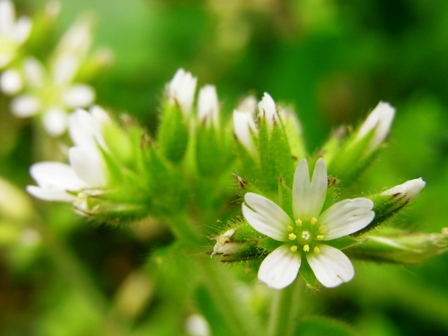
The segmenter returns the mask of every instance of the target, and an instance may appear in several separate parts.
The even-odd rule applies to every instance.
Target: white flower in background
[[[178,104],[182,112],[186,118],[189,116],[194,99],[195,90],[196,88],[197,78],[192,76],[192,74],[183,70],[184,69],[178,69],[173,78],[167,85],[166,91],[170,102],[174,104]]]
[[[67,124],[67,112],[76,108],[89,106],[94,101],[95,93],[92,87],[88,85],[73,83],[79,66],[79,62],[75,57],[63,56],[51,63],[48,70],[35,58],[29,58],[25,60],[23,70],[24,78],[26,89],[22,94],[14,98],[11,102],[11,109],[13,114],[18,117],[29,117],[37,114],[41,114],[44,127],[51,136],[59,136],[66,130]]]
[[[206,123],[204,124],[208,127],[213,124],[216,130],[219,126],[219,103],[217,94],[215,86],[211,85],[206,85],[200,89],[199,93],[198,102],[198,116],[200,121]]]
[[[248,223],[256,230],[274,239],[283,243],[266,257],[261,264],[257,277],[271,288],[280,289],[292,284],[298,273],[304,256],[319,282],[326,287],[335,287],[352,279],[354,275],[354,269],[348,257],[341,251],[324,243],[325,242],[351,234],[360,230],[367,226],[374,217],[373,202],[366,198],[349,199],[336,203],[321,213],[326,196],[327,186],[327,174],[325,162],[321,159],[317,160],[312,179],[310,180],[307,160],[302,158],[295,171],[292,194],[292,207],[294,218],[290,218],[285,211],[272,201],[260,195],[253,193],[246,193],[242,207],[243,214]]]
[[[193,336],[207,336],[211,335],[209,324],[203,316],[199,314],[192,314],[186,319],[185,323],[185,327],[188,335]]]
[[[99,148],[107,150],[102,133],[102,126],[111,121],[106,113],[99,107],[93,107],[90,111],[90,113],[84,110],[78,110],[69,117],[69,132],[75,146],[69,149],[69,157],[70,165],[57,162],[42,162],[32,165],[30,169],[30,174],[36,182],[38,186],[28,186],[27,191],[35,197],[43,200],[54,201],[62,201],[73,202],[76,207],[82,210],[86,208],[86,196],[96,193],[101,192],[101,189],[107,185],[108,179],[106,168],[102,155]]]
[[[373,131],[372,137],[367,145],[366,150],[367,155],[372,152],[380,145],[384,142],[389,134],[390,128],[395,115],[395,109],[388,103],[384,102],[380,102],[370,114],[361,126],[358,134],[356,139],[360,140],[369,133]]]
[[[21,17],[16,20],[14,4],[8,0],[0,0],[0,69],[6,67],[15,57],[19,48],[28,38],[32,27],[32,23],[30,19],[26,17]]]

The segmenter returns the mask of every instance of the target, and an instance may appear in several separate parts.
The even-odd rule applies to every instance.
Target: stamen
[[[311,236],[309,232],[307,231],[303,231],[302,234],[302,238],[306,240],[308,240]]]
[[[303,251],[305,252],[309,252],[310,248],[311,247],[307,244],[303,246]]]
[[[313,226],[314,225],[318,222],[317,218],[313,217],[310,222]]]
[[[324,236],[325,235],[320,234],[322,235],[317,235],[317,239],[319,240],[323,240]]]
[[[294,233],[290,233],[288,236],[289,239],[291,240],[295,240],[297,237]]]
[[[298,226],[302,226],[302,220],[298,219],[296,221],[296,225]]]
[[[290,225],[287,226],[287,231],[290,232],[292,232],[293,231],[293,227]]]
[[[293,245],[290,247],[290,251],[292,252],[296,252],[298,249],[299,248],[295,245]]]
[[[319,232],[323,234],[327,233],[328,230],[326,226],[324,225],[320,225],[318,231],[319,229]]]
[[[320,248],[317,246],[315,246],[314,251],[316,253],[320,253]]]

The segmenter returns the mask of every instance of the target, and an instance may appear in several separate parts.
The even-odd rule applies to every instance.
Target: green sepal
[[[183,158],[187,149],[189,137],[189,126],[181,110],[177,104],[166,103],[162,108],[162,112],[158,135],[157,136],[157,140],[160,152],[164,157],[173,163],[179,163]]]
[[[306,284],[307,287],[314,291],[319,289],[320,284],[317,279],[306,258],[306,257],[302,256],[302,262],[300,266],[300,274],[304,280]]]
[[[229,142],[214,126],[208,127],[201,124],[197,131],[196,146],[196,161],[198,170],[201,175],[215,178],[226,172],[229,165],[232,159],[232,154],[228,144]]]

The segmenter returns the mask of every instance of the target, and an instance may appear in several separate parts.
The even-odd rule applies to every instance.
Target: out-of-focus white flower
[[[200,121],[205,123],[208,128],[212,123],[217,130],[219,126],[219,105],[218,98],[215,86],[211,85],[206,85],[200,89],[199,93],[198,102],[198,116]]]
[[[373,131],[372,137],[367,145],[366,149],[366,153],[368,154],[374,151],[380,145],[384,142],[389,134],[390,128],[395,115],[395,109],[388,103],[384,102],[380,102],[370,114],[361,126],[357,138],[359,140],[365,136],[372,131]]]
[[[23,87],[23,82],[22,77],[19,71],[15,70],[17,69],[7,69],[1,74],[0,79],[0,90],[9,95],[13,95],[18,93]]]
[[[83,84],[73,83],[79,64],[74,57],[65,56],[55,60],[47,71],[36,58],[29,58],[25,60],[23,71],[27,90],[15,98],[11,102],[11,109],[13,114],[19,117],[27,117],[41,113],[44,126],[47,132],[53,136],[59,136],[66,130],[67,118],[66,113],[73,109],[81,107],[86,107],[93,103],[95,96],[95,92],[91,86]]]
[[[294,281],[299,271],[304,256],[320,283],[327,287],[335,287],[352,279],[354,275],[354,269],[348,257],[341,251],[323,242],[346,236],[360,230],[369,224],[374,217],[373,202],[366,198],[349,199],[336,203],[321,213],[326,196],[328,182],[325,162],[321,159],[317,160],[312,179],[310,179],[307,160],[302,158],[295,171],[292,194],[292,207],[294,219],[290,218],[277,204],[263,196],[253,193],[247,193],[244,198],[245,202],[242,206],[243,215],[249,224],[255,229],[273,239],[284,243],[266,257],[260,266],[258,278],[272,288],[279,289],[286,287]]]
[[[186,319],[185,326],[188,335],[193,336],[208,336],[212,333],[210,333],[210,328],[207,321],[205,319],[202,315],[196,314],[192,314]]]
[[[0,3],[0,69],[5,68],[15,57],[19,48],[27,39],[30,33],[32,26],[31,20],[27,17],[21,17],[16,20],[15,9],[13,3],[8,0],[1,0]]]
[[[86,196],[101,192],[101,189],[107,185],[108,177],[105,164],[100,149],[107,150],[102,133],[102,128],[104,124],[110,121],[109,118],[102,109],[96,107],[91,110],[90,113],[84,110],[78,110],[69,117],[69,132],[75,146],[69,149],[69,158],[70,164],[66,164],[57,162],[42,162],[32,165],[30,169],[30,174],[36,182],[38,186],[28,186],[27,191],[34,196],[42,200],[55,201],[62,201],[73,202],[75,206],[81,210],[84,210]]]
[[[167,85],[167,91],[168,99],[174,104],[178,104],[185,117],[189,116],[194,99],[195,90],[196,88],[197,78],[192,76],[192,74],[182,69],[178,69],[173,78]]]

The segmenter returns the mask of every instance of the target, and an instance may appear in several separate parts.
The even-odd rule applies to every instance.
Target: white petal
[[[277,289],[281,289],[286,287],[294,281],[299,271],[301,263],[301,255],[299,251],[295,252],[291,252],[288,245],[285,244],[277,248],[266,257],[261,264],[258,274],[258,278],[272,288]]]
[[[22,43],[27,39],[30,34],[32,26],[32,24],[31,20],[27,17],[21,17],[17,20],[14,34],[14,38],[18,43]]]
[[[287,240],[287,225],[293,225],[291,218],[276,204],[263,196],[253,193],[245,193],[245,202],[249,207],[244,204],[242,206],[243,215],[249,224],[256,230],[276,240],[281,241]]]
[[[85,147],[92,149],[96,149],[98,143],[103,147],[105,146],[104,140],[101,131],[101,127],[100,123],[97,118],[96,118],[86,111],[81,109],[78,109],[68,117],[68,123],[69,133],[73,142],[76,146]]]
[[[321,158],[319,158],[316,163],[313,174],[312,180],[310,181],[307,159],[302,159],[297,166],[294,177],[293,192],[293,212],[295,217],[302,220],[308,220],[314,217],[318,217],[322,208],[326,196],[327,184],[327,175],[325,161]]]
[[[383,142],[387,137],[389,133],[391,125],[395,115],[395,109],[388,103],[384,102],[380,102],[370,114],[361,126],[360,130],[358,134],[358,138],[361,138],[372,130],[374,130],[374,133],[370,142],[367,149],[369,151],[373,150]]]
[[[374,218],[375,214],[372,210],[374,204],[370,199],[364,198],[357,198],[353,199],[344,200],[335,204],[326,210],[319,218],[319,223],[328,229],[324,236],[324,240],[331,240],[351,234],[360,230],[367,226]]]
[[[270,130],[273,126],[277,116],[276,105],[274,101],[271,96],[267,93],[265,92],[263,97],[261,101],[259,102],[258,106],[260,115],[265,116]]]
[[[33,115],[37,113],[40,107],[40,101],[36,97],[29,95],[23,95],[19,96],[11,101],[11,110],[14,115],[18,117],[28,117]]]
[[[90,187],[98,187],[105,186],[107,181],[104,164],[100,153],[95,151],[80,147],[73,147],[69,149],[69,158],[71,165],[75,171],[78,176],[83,180],[87,182]]]
[[[101,125],[111,123],[112,121],[110,117],[106,111],[101,107],[97,105],[93,105],[89,110],[91,114]]]
[[[66,164],[57,162],[38,162],[40,163],[33,164],[30,168],[30,175],[36,182],[40,187],[47,188],[53,188],[67,190],[78,190],[84,187],[85,183],[77,176],[73,168]]]
[[[392,195],[400,199],[400,204],[406,203],[412,201],[416,197],[417,197],[420,192],[426,184],[421,177],[417,179],[409,180],[402,184],[396,186],[381,193],[381,195]]]
[[[15,19],[15,10],[13,5],[11,1],[0,1],[0,34],[4,35],[5,36],[10,36],[12,32]]]
[[[171,99],[177,101],[182,111],[186,117],[188,117],[193,103],[194,98],[194,94],[196,87],[197,78],[192,76],[192,74],[183,70],[184,69],[179,69],[176,73],[172,80],[168,85],[168,94]]]
[[[326,245],[319,245],[320,252],[318,253],[311,252],[307,254],[307,260],[315,275],[319,282],[326,287],[330,288],[338,286],[344,282],[350,281],[354,275],[354,269],[352,263],[344,253],[333,247]]]
[[[9,95],[13,95],[19,92],[23,87],[23,83],[22,78],[20,74],[17,70],[11,69],[6,69],[1,76],[0,81],[1,90],[5,93]]]
[[[245,97],[239,104],[237,108],[238,111],[248,112],[252,114],[252,116],[255,115],[256,110],[257,106],[257,100],[254,96],[250,95],[250,96]]]
[[[219,105],[218,98],[215,86],[211,85],[206,85],[200,89],[198,100],[198,116],[201,122],[205,121],[207,125],[213,124],[217,129],[219,118]]]
[[[35,186],[27,186],[26,189],[28,193],[37,198],[42,200],[53,201],[64,201],[71,202],[75,200],[74,196],[69,194],[63,189],[47,188],[43,188]]]
[[[89,105],[94,101],[95,95],[93,88],[88,85],[83,85],[74,85],[64,94],[63,99],[64,102],[67,106],[75,108],[76,107],[85,107]]]
[[[65,85],[71,82],[74,78],[78,69],[79,65],[79,61],[75,57],[67,55],[62,55],[56,59],[51,68],[54,82],[57,85]]]
[[[57,108],[49,108],[43,117],[43,121],[44,127],[49,135],[56,137],[60,136],[66,130],[67,124],[67,117],[66,112],[62,110]]]
[[[234,110],[233,115],[234,134],[237,139],[246,149],[252,156],[256,156],[256,151],[254,142],[252,137],[252,133],[257,133],[257,128],[251,112],[242,111]]]
[[[25,60],[24,65],[24,72],[26,79],[29,83],[30,86],[34,88],[39,88],[43,86],[44,84],[45,71],[41,63],[36,59],[32,57],[29,57]]]

